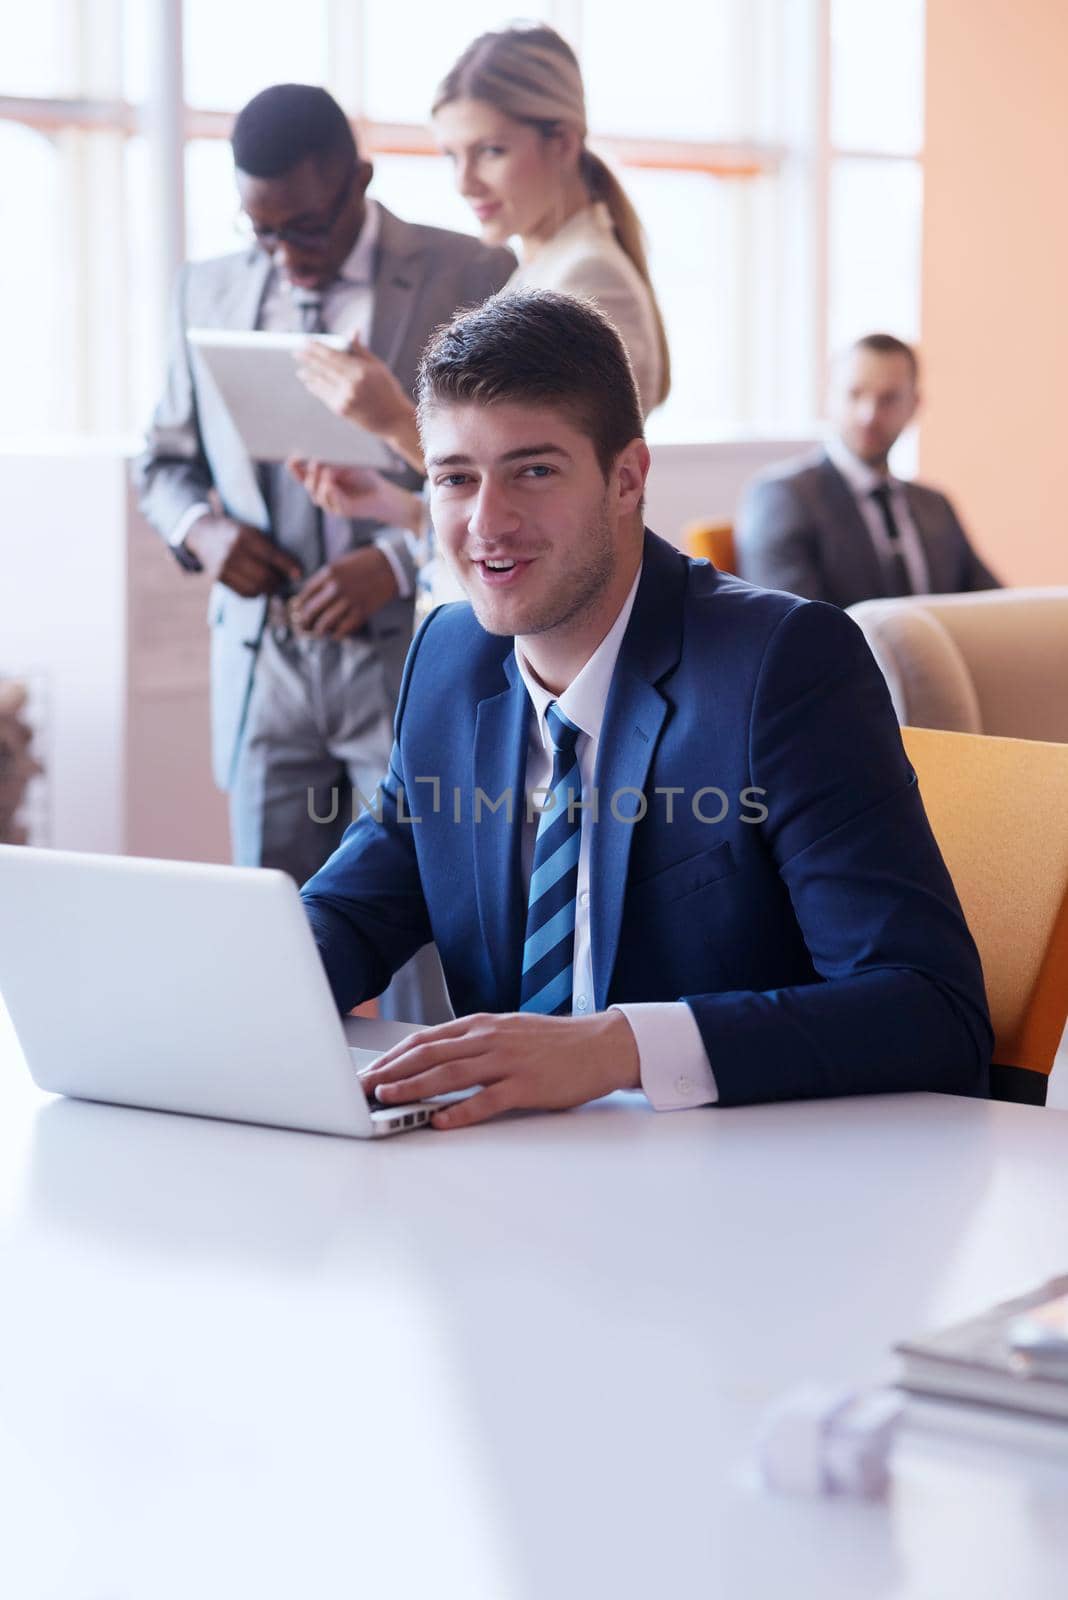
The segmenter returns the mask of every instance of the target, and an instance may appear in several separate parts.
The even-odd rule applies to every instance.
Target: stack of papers
[[[899,1386],[910,1393],[1068,1422],[1068,1278],[1060,1277],[1026,1295],[997,1305],[981,1315],[924,1338],[899,1344],[895,1350],[903,1358]]]

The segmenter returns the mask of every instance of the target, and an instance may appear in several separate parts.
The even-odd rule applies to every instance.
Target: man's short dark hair
[[[859,350],[869,350],[878,354],[903,356],[908,363],[914,388],[918,386],[920,373],[918,356],[914,348],[902,340],[890,334],[877,332],[862,337],[856,340],[853,348]]]
[[[354,134],[342,108],[324,88],[302,84],[278,84],[259,92],[237,115],[231,138],[234,163],[239,171],[255,178],[273,178],[283,175],[310,157],[324,164],[337,156],[354,163],[357,153]]]
[[[616,457],[632,441],[643,436],[642,412],[633,373],[623,344],[612,323],[589,302],[565,294],[531,289],[498,293],[474,309],[461,312],[436,332],[423,355],[417,382],[417,402],[420,419],[437,403],[490,405],[500,402],[555,406],[567,412],[578,428],[590,438],[605,479]]]

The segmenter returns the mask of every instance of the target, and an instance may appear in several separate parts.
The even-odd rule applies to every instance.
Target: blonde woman
[[[453,164],[458,189],[474,210],[486,243],[518,239],[520,265],[506,287],[537,287],[589,297],[615,324],[628,351],[645,414],[666,397],[669,386],[669,359],[665,332],[648,271],[639,219],[619,180],[600,157],[588,150],[584,89],[577,59],[568,44],[551,28],[534,25],[484,34],[468,47],[441,84],[432,110],[436,137]]]
[[[645,414],[667,396],[671,376],[666,335],[648,271],[639,219],[618,178],[586,145],[585,97],[579,64],[569,45],[551,27],[516,26],[481,35],[466,49],[441,83],[433,107],[433,129],[453,165],[457,187],[476,213],[484,242],[518,241],[519,266],[505,287],[543,287],[592,299],[615,324],[627,348]],[[379,433],[418,470],[424,469],[411,403],[391,375],[362,345],[344,353],[313,343],[299,359],[305,383],[332,409]],[[423,512],[418,500],[371,472],[293,462],[293,471],[327,510],[344,515],[373,517],[419,530]]]

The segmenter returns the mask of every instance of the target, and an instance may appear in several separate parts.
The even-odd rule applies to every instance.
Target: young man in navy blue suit
[[[567,1108],[620,1088],[642,1089],[657,1109],[911,1088],[985,1094],[992,1040],[978,956],[924,813],[881,676],[853,622],[836,608],[754,588],[685,558],[642,526],[648,457],[632,375],[615,329],[591,307],[563,295],[502,293],[441,329],[424,356],[417,395],[436,534],[472,601],[433,612],[411,646],[401,692],[390,770],[377,798],[302,895],[340,1009],[374,995],[422,943],[437,941],[457,1021],[414,1033],[367,1074],[366,1086],[389,1104],[475,1087],[479,1092],[435,1114],[436,1127],[460,1127],[515,1107]]]

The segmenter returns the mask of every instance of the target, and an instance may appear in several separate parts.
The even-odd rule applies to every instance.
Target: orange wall
[[[927,53],[923,286],[923,347],[927,403],[920,444],[920,474],[952,495],[976,543],[1005,580],[1016,584],[1068,582],[1068,0],[927,0]]]

